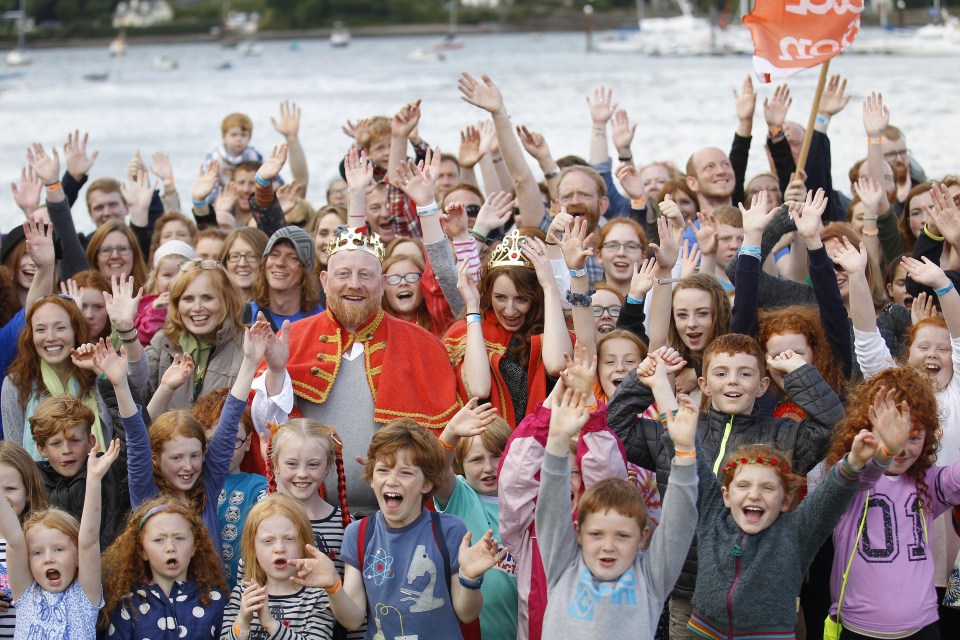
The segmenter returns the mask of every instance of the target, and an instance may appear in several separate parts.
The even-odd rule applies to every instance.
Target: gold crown
[[[521,247],[530,239],[526,236],[520,235],[519,230],[515,228],[493,250],[488,258],[487,267],[491,269],[496,267],[505,266],[519,266],[533,268],[532,263],[522,254]]]
[[[352,229],[341,225],[331,236],[328,242],[328,257],[343,250],[360,250],[374,255],[381,263],[385,256],[385,248],[378,234],[373,232],[364,233],[361,228]]]

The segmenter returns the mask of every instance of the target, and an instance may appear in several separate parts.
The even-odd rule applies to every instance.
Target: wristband
[[[823,115],[818,113],[816,117],[816,124],[828,125],[830,121],[830,116]]]
[[[192,200],[192,203],[194,207],[199,208],[204,207],[209,205],[206,201],[200,201]]]
[[[885,443],[881,441],[880,451],[882,455],[888,458],[895,458],[898,452],[890,452],[886,447]]]
[[[743,246],[738,250],[738,255],[742,256],[745,255],[749,255],[754,257],[760,260],[762,255],[760,247],[753,247]]]
[[[60,190],[62,185],[60,181],[59,181],[49,185],[44,185],[49,191],[53,191]]]
[[[502,156],[498,156],[492,159],[493,164],[494,163],[498,163],[503,161],[503,157]]]
[[[489,244],[491,243],[490,239],[486,236],[472,229],[469,230],[469,234],[478,240],[479,240],[485,244]]]
[[[482,318],[481,314],[477,313],[469,313],[465,315],[467,324],[473,323],[477,323],[481,322]]]
[[[136,328],[137,327],[133,326],[128,329],[120,329],[119,327],[115,327],[118,333],[121,334],[127,334],[136,331]]]
[[[643,305],[645,301],[644,299],[640,299],[634,298],[629,295],[625,298],[627,303]]]
[[[870,230],[864,228],[861,232],[863,236],[872,237],[878,236],[879,231],[875,228]]]
[[[869,216],[865,215],[864,217],[863,215],[863,220],[868,221],[874,220],[878,220],[880,216],[873,215],[875,216]]]
[[[569,273],[571,277],[585,277],[587,274],[586,268],[582,268],[578,270],[569,269]]]
[[[266,180],[260,177],[258,173],[255,176],[255,181],[258,185],[266,187],[271,185],[271,181]]]
[[[681,451],[675,449],[675,457],[680,458],[696,458],[696,450],[690,451]]]
[[[439,210],[437,203],[434,201],[423,207],[417,205],[417,215],[420,217],[425,217],[431,215],[438,214]]]
[[[954,284],[952,281],[947,285],[939,289],[935,289],[935,293],[936,293],[938,297],[942,297],[954,289]]]
[[[618,156],[618,160],[623,163],[632,162],[632,155],[628,156]]]
[[[883,136],[874,137],[868,136],[867,138],[868,144],[881,144],[883,140]]]
[[[784,128],[780,127],[769,128],[769,137],[773,138],[782,134],[783,134],[783,129]]]
[[[932,240],[939,242],[943,242],[946,238],[943,236],[939,236],[934,234],[930,231],[927,223],[925,223],[923,229],[925,235]]]
[[[483,580],[483,575],[474,580],[465,577],[462,572],[458,571],[458,579],[460,584],[465,588],[472,590],[477,590],[481,588]]]
[[[237,623],[233,623],[232,629],[234,636],[241,640],[245,639],[249,637],[250,631],[242,631]]]
[[[342,580],[338,578],[338,580],[336,584],[329,588],[325,589],[327,593],[328,597],[336,593],[341,589],[343,585]]]
[[[132,337],[128,338],[121,336],[120,339],[122,343],[127,344],[132,344],[138,340],[138,331],[134,330],[134,333]]]
[[[445,450],[450,451],[454,450],[456,447],[456,445],[452,445],[445,441],[441,435],[438,439],[441,445]]]
[[[561,171],[558,165],[553,170],[544,173],[544,179],[549,180],[559,175]]]

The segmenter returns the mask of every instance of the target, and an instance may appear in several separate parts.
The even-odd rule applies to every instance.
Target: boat
[[[341,48],[349,46],[351,39],[351,35],[349,29],[348,30],[342,21],[336,21],[329,37],[330,45],[335,48]]]
[[[434,63],[443,61],[445,57],[442,53],[426,48],[421,47],[416,49],[415,49],[408,54],[407,59],[413,62],[422,63]]]
[[[25,35],[27,19],[25,8],[25,0],[20,0],[19,6],[19,10],[15,12],[7,12],[6,17],[16,19],[18,36],[17,43],[17,47],[6,54],[5,59],[7,65],[13,67],[25,66],[31,64],[32,60],[26,49],[25,42]]]
[[[464,42],[457,38],[458,22],[458,12],[459,0],[449,0],[447,4],[449,11],[449,21],[448,32],[443,39],[428,47],[432,50],[437,52],[458,50],[464,48]]]
[[[229,48],[237,47],[243,41],[249,40],[258,32],[260,16],[259,12],[250,12],[228,11],[221,27],[213,27],[210,32],[219,36],[221,46]]]
[[[943,56],[960,55],[960,18],[950,14],[945,10],[940,11],[940,24],[929,24],[914,30],[902,29],[888,29],[879,37],[859,37],[850,49],[852,53],[865,54],[881,54],[915,56]]]
[[[83,75],[83,79],[93,82],[102,82],[108,80],[109,76],[109,72],[91,72]]]

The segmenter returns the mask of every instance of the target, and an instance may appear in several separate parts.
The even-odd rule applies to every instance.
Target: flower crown
[[[378,234],[374,232],[365,233],[361,228],[352,229],[341,225],[331,236],[328,245],[328,257],[338,252],[346,250],[361,250],[373,255],[381,262],[385,259],[385,248]]]
[[[518,229],[514,228],[491,253],[487,263],[488,269],[503,266],[519,266],[533,268],[532,264],[523,254],[521,249],[524,244],[529,241],[529,238],[520,234]]]
[[[750,464],[768,465],[778,470],[783,473],[788,473],[790,469],[788,463],[769,456],[756,456],[754,457],[742,457],[731,460],[723,466],[722,473],[726,475],[735,471],[738,466]]]

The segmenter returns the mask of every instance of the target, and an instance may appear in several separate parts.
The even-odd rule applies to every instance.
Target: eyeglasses
[[[204,270],[209,270],[222,269],[222,265],[219,261],[211,259],[197,259],[185,261],[180,263],[179,268],[181,272],[185,272],[197,267]]]
[[[250,437],[249,433],[243,438],[236,437],[235,443],[234,450],[238,450],[244,446],[244,445]]]
[[[606,311],[611,317],[615,318],[619,316],[621,311],[622,307],[621,305],[614,305],[605,307],[599,306],[592,306],[594,317],[601,317]]]
[[[481,206],[479,205],[466,205],[464,208],[465,212],[468,217],[476,217],[479,213]]]
[[[249,264],[251,264],[257,261],[257,254],[252,252],[250,253],[227,253],[227,262],[231,264],[236,264],[244,260]]]
[[[884,158],[889,159],[895,158],[899,156],[908,157],[910,153],[910,150],[906,148],[898,150],[893,150],[883,153]]]
[[[387,284],[394,286],[399,285],[403,281],[413,284],[421,280],[422,274],[417,272],[413,272],[401,275],[397,274],[388,276],[386,279]]]
[[[129,245],[119,245],[115,246],[102,246],[97,249],[97,255],[108,255],[115,252],[121,256],[128,256],[132,251],[132,247]]]
[[[613,241],[609,241],[602,244],[600,248],[610,251],[618,251],[622,248],[629,252],[636,252],[640,251],[642,247],[641,243],[632,241],[624,243]]]

